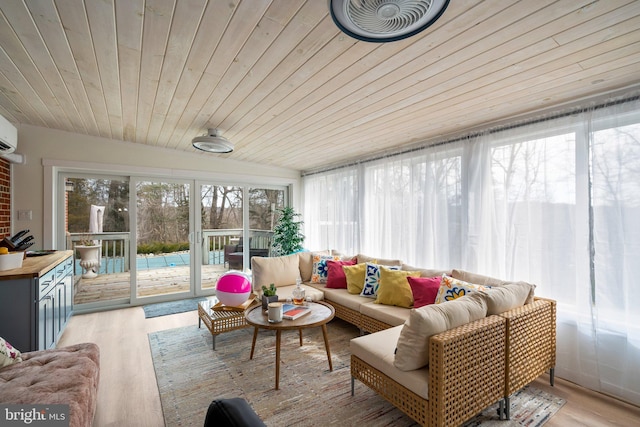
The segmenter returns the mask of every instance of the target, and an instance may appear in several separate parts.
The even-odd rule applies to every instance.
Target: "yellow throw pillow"
[[[347,289],[350,294],[360,294],[364,286],[366,269],[366,263],[362,263],[351,266],[343,266],[347,283]]]
[[[376,299],[374,302],[378,304],[392,305],[402,307],[411,308],[414,301],[412,292],[407,277],[420,277],[420,271],[392,270],[381,265],[380,270],[380,281]]]

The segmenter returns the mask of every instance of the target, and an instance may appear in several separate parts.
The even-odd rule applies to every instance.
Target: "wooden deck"
[[[130,272],[111,274],[101,274],[92,279],[86,279],[76,275],[74,305],[120,299],[130,298],[130,285],[131,281]],[[189,266],[177,266],[172,267],[142,270],[137,273],[137,282],[138,296],[147,296],[167,294],[188,291],[190,287]],[[229,269],[220,264],[214,265],[203,265],[201,271],[203,289],[209,289],[214,288],[218,278]]]

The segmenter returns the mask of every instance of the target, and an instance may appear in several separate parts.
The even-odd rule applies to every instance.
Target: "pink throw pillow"
[[[347,266],[355,265],[357,263],[354,261],[333,261],[329,260],[326,262],[327,266],[327,281],[326,286],[327,288],[342,289],[347,289],[347,282],[346,278],[345,273],[342,267]]]
[[[407,277],[413,295],[414,301],[413,308],[418,308],[427,305],[434,304],[442,279],[440,276],[430,278],[416,277]]]

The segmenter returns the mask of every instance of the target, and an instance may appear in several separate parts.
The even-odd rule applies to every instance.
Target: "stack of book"
[[[289,304],[283,304],[283,318],[285,319],[294,320],[310,312],[311,311],[308,306],[304,306]]]

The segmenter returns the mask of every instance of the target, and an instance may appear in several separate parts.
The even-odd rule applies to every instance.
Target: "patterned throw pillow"
[[[443,274],[441,284],[435,301],[436,305],[446,301],[451,301],[468,294],[478,290],[486,290],[490,288],[490,286],[486,286],[478,285],[466,282]]]
[[[372,298],[376,298],[380,280],[380,266],[382,265],[368,262],[366,264],[364,286],[360,295],[366,297]],[[399,266],[384,266],[392,270],[399,270],[402,268]]]
[[[3,338],[0,337],[0,368],[7,366],[15,362],[22,362],[21,353],[16,349],[12,347],[10,343],[6,342]]]
[[[328,268],[326,262],[329,260],[339,261],[341,256],[323,255],[313,255],[313,263],[311,279],[311,283],[327,283],[327,278]]]

